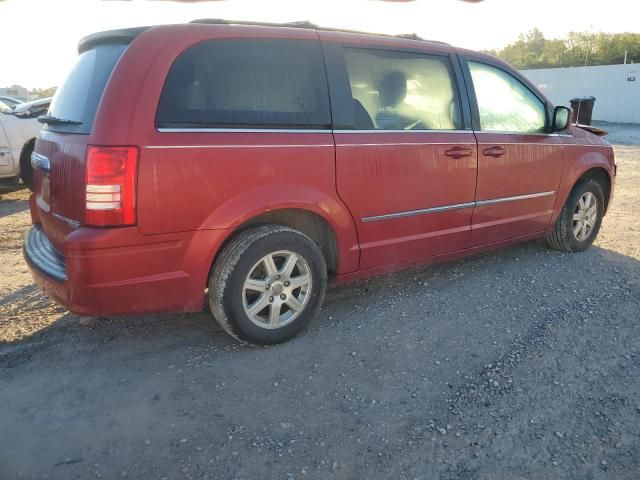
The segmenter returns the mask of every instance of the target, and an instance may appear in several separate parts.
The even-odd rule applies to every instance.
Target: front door
[[[478,175],[476,195],[476,206],[473,213],[471,245],[480,245],[540,232],[548,227],[553,211],[556,195],[562,172],[562,137],[556,134],[550,135],[546,133],[549,117],[546,103],[522,81],[498,66],[469,59],[468,70],[473,86],[471,98],[477,121],[476,135],[478,143]]]
[[[347,101],[352,109],[353,129],[335,131],[337,189],[340,197],[351,211],[357,226],[361,251],[360,269],[370,269],[420,259],[464,248],[468,240],[476,181],[477,159],[476,141],[471,129],[464,132],[460,96],[453,72],[451,57],[447,46],[436,52],[418,52],[345,46],[340,49],[346,68],[350,89]]]

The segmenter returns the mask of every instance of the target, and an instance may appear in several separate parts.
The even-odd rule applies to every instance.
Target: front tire
[[[209,281],[209,304],[214,317],[223,329],[235,338],[243,342],[262,345],[276,344],[289,340],[303,330],[316,315],[324,298],[327,282],[327,272],[326,263],[321,251],[311,239],[299,231],[281,225],[268,225],[250,229],[240,233],[225,246],[215,263]]]
[[[588,249],[598,235],[604,213],[604,194],[601,186],[597,181],[590,179],[585,182],[577,184],[571,192],[557,220],[553,230],[547,237],[548,244],[554,249],[567,252],[579,252]]]

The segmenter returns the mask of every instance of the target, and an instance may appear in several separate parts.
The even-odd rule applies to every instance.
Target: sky
[[[411,2],[368,0],[223,0],[192,3],[146,0],[0,0],[0,87],[19,84],[28,88],[45,88],[59,85],[75,62],[78,40],[87,34],[116,28],[145,25],[179,23],[198,18],[221,18],[243,20],[281,22],[299,20],[308,20],[321,26],[343,28],[391,34],[415,33],[424,38],[444,41],[457,46],[479,50],[503,47],[534,27],[540,28],[547,38],[564,38],[569,31],[640,32],[640,6],[633,6],[637,0],[485,0],[479,3],[467,3],[456,0],[416,0]]]

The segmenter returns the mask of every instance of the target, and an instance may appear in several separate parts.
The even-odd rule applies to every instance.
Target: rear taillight
[[[133,146],[113,147],[89,146],[87,150],[86,174],[85,213],[85,225],[90,226],[119,226],[134,225],[136,221],[136,180],[137,174],[138,148]]]

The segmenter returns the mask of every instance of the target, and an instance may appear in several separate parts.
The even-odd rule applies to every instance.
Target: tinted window
[[[459,103],[448,57],[433,56],[402,52],[346,48],[344,52],[354,104],[355,129],[413,130],[437,130],[461,128]]]
[[[62,85],[57,89],[49,109],[49,115],[59,118],[81,122],[81,125],[64,125],[52,124],[45,127],[50,130],[74,133],[90,133],[97,108],[108,79],[116,63],[127,46],[107,44],[98,46],[81,54],[78,58],[76,64]]]
[[[157,127],[201,127],[324,128],[329,127],[331,122],[328,93],[322,55],[318,41],[263,40],[243,39],[239,40],[215,40],[202,43],[190,48],[178,57],[169,72],[160,100],[157,115]]]
[[[546,108],[543,102],[537,97],[521,82],[503,70],[489,65],[473,62],[468,62],[473,82],[478,105],[481,131],[526,132],[544,132],[546,123]]]

